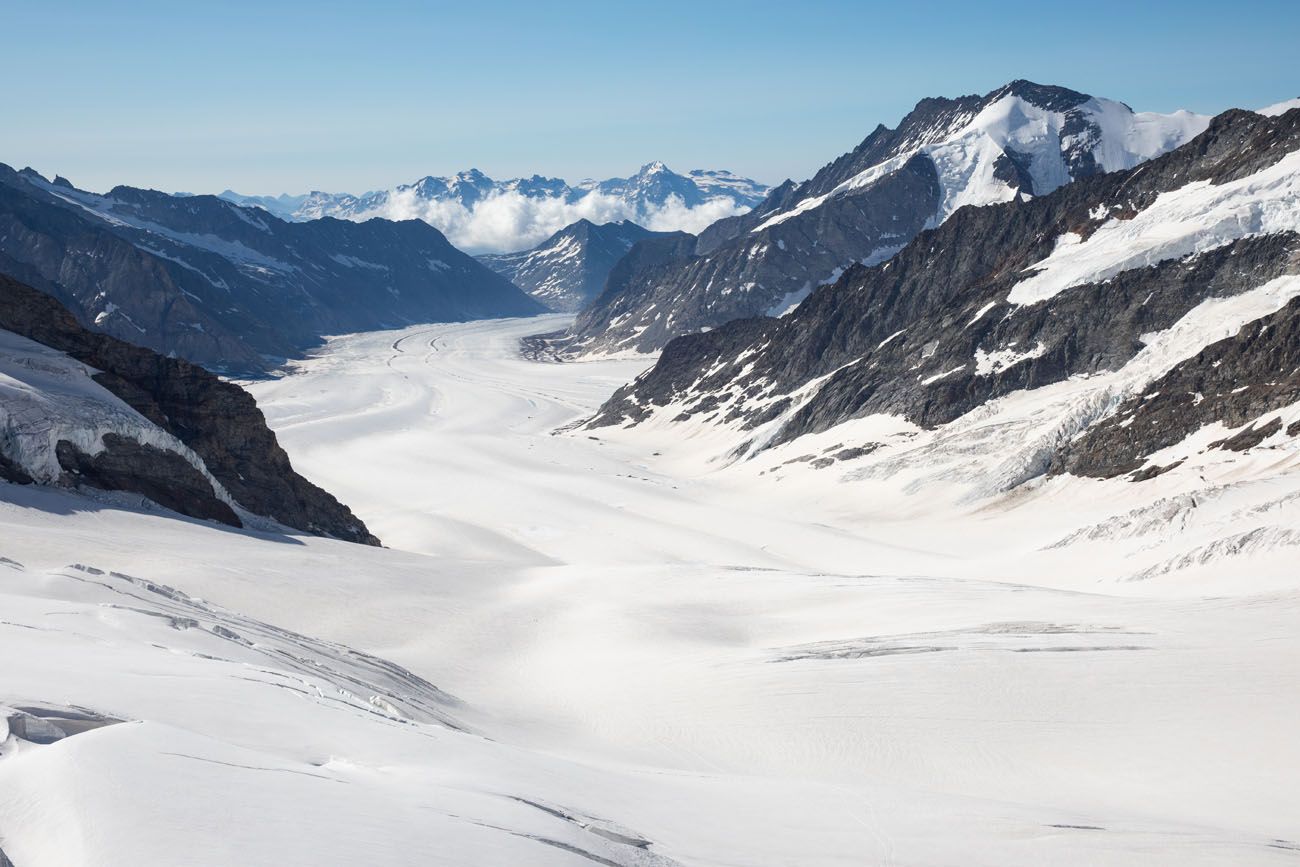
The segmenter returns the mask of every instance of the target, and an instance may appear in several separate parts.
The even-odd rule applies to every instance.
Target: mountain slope
[[[699,229],[723,217],[740,214],[762,201],[768,191],[761,183],[720,170],[693,170],[684,175],[671,171],[663,162],[651,162],[629,177],[582,181],[571,184],[562,179],[539,176],[496,181],[475,168],[449,177],[428,176],[412,183],[360,195],[313,192],[305,196],[242,196],[227,190],[220,196],[236,203],[259,206],[284,219],[307,220],[330,216],[350,220],[376,218],[423,220],[446,234],[457,247],[478,253],[510,253],[535,247],[568,225],[581,220],[602,223],[629,220],[656,230]]]
[[[35,173],[0,167],[0,254],[6,255],[8,272],[58,297],[83,321],[119,338],[223,370],[256,373],[319,343],[323,335],[412,323],[533,314],[542,308],[501,277],[451,246],[439,232],[423,223],[373,220],[361,224],[329,219],[303,223],[288,223],[257,209],[242,208],[212,196],[179,197],[121,186],[103,196],[78,190],[65,181],[51,183]]]
[[[1191,143],[1136,169],[1086,178],[1041,198],[959,211],[941,227],[919,236],[887,264],[851,268],[838,282],[815,293],[787,318],[743,320],[671,342],[654,369],[613,396],[591,426],[650,424],[713,430],[732,460],[757,457],[786,444],[836,442],[814,467],[850,460],[858,472],[896,473],[908,462],[979,483],[980,490],[1006,490],[1048,472],[1147,478],[1180,464],[1231,456],[1229,450],[1300,434],[1300,399],[1294,374],[1295,321],[1300,305],[1300,109],[1273,118],[1235,110],[1219,116]],[[1218,431],[1203,443],[1199,431]]]
[[[586,351],[657,350],[673,337],[748,316],[780,315],[854,264],[875,264],[893,255],[922,230],[939,225],[964,205],[985,205],[1025,196],[1044,196],[1071,180],[1131,167],[1181,144],[1203,130],[1208,119],[1184,112],[1171,115],[1138,114],[1122,104],[1061,88],[1016,81],[983,96],[922,100],[895,130],[879,126],[856,149],[836,159],[803,184],[783,183],[749,213],[714,224],[701,233],[693,253],[651,281],[628,287],[617,312],[594,306],[575,326],[573,348]]]
[[[535,248],[523,252],[479,256],[480,261],[518,286],[539,302],[556,312],[578,312],[601,292],[612,268],[637,241],[660,235],[629,221],[596,225],[587,220],[580,220],[556,233]]]
[[[242,527],[237,509],[305,532],[375,545],[380,544],[346,506],[296,473],[250,394],[198,367],[83,328],[54,298],[0,274],[0,478],[22,484],[35,482],[133,492],[180,513]]]

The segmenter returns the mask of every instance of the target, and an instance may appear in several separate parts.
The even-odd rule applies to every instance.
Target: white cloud
[[[670,196],[664,204],[640,221],[647,228],[657,231],[671,231],[678,230],[697,234],[709,225],[721,219],[746,213],[751,208],[738,204],[729,198],[721,197],[711,199],[694,207],[687,207],[678,196]]]
[[[592,191],[572,202],[557,198],[531,198],[514,191],[493,193],[470,208],[454,201],[419,199],[413,190],[392,192],[383,206],[356,218],[421,219],[442,231],[455,246],[469,253],[506,252],[531,248],[562,228],[580,219],[601,223],[629,219],[655,231],[681,230],[696,233],[718,219],[747,212],[748,208],[721,196],[694,207],[687,207],[679,197],[672,196],[662,205],[639,211],[634,205],[620,198]]]

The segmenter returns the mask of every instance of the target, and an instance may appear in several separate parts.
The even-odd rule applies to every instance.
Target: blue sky
[[[892,126],[922,96],[985,92],[1019,76],[1123,100],[1139,110],[1253,108],[1300,95],[1300,2],[1197,2],[981,3],[768,2],[424,2],[77,2],[6,0],[0,71],[6,86],[0,161],[65,175],[80,186],[99,190],[117,183],[202,192],[361,191],[475,166],[498,178],[537,173],[576,179],[626,174],[648,160],[662,159],[675,168],[727,168],[769,182],[803,177],[862,139],[878,122]]]

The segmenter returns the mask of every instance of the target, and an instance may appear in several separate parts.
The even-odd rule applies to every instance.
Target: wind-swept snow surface
[[[286,378],[252,387],[296,466],[350,503],[392,550],[226,530],[155,514],[103,509],[55,491],[0,485],[0,746],[0,848],[16,866],[117,864],[780,865],[1295,864],[1300,847],[1293,783],[1299,776],[1300,589],[1293,570],[1300,502],[1295,453],[1282,448],[1205,466],[1205,487],[1185,490],[1187,473],[1140,486],[1066,478],[962,506],[960,478],[907,493],[926,470],[921,453],[896,477],[848,482],[788,449],[835,449],[835,430],[772,450],[778,473],[749,462],[718,470],[707,434],[564,431],[645,366],[646,360],[551,364],[519,359],[518,338],[564,325],[556,318],[416,328],[339,338]],[[971,425],[947,451],[898,425],[862,420],[956,462],[1033,428],[1032,393],[1014,416]],[[43,744],[31,732],[76,729]]]

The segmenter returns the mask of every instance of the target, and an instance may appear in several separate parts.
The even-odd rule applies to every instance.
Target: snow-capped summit
[[[566,226],[584,219],[599,223],[629,220],[656,230],[699,230],[720,218],[742,214],[765,198],[767,186],[727,171],[695,169],[682,176],[660,161],[651,161],[630,176],[569,183],[563,179],[538,175],[499,181],[474,168],[447,177],[427,176],[414,182],[359,195],[313,192],[306,196],[243,196],[228,190],[220,196],[236,203],[261,207],[286,220],[307,220],[327,216],[360,221],[375,217],[424,220],[444,232],[460,249],[484,253],[511,252],[531,248]]]
[[[614,178],[599,182],[583,182],[579,187],[615,197],[631,205],[641,212],[666,205],[674,196],[685,207],[696,207],[713,198],[727,199],[746,206],[756,204],[766,192],[766,188],[748,179],[738,178],[731,184],[719,183],[715,178],[720,175],[735,178],[728,173],[694,170],[687,175],[676,174],[661,161],[654,161],[644,165],[629,178]]]
[[[726,170],[712,170],[692,169],[688,174],[693,183],[710,195],[719,195],[727,191],[747,199],[754,199],[756,204],[767,194],[767,187]]]
[[[1075,179],[1129,168],[1181,145],[1205,129],[1209,118],[1181,110],[1171,114],[1137,113],[1123,103],[1060,87],[1016,80],[984,95],[922,99],[894,130],[880,125],[856,148],[828,164],[807,182],[781,184],[748,214],[716,222],[700,233],[694,254],[669,267],[658,265],[602,308],[598,303],[575,326],[573,346],[597,350],[656,350],[675,336],[718,326],[732,319],[786,313],[816,288],[855,263],[874,263],[889,258],[922,230],[943,224],[957,209],[1044,195]]]
[[[1210,118],[1182,110],[1171,114],[1136,113],[1124,103],[1089,96],[1069,89],[1016,80],[974,102],[970,96],[955,100],[923,100],[900,126],[888,152],[829,188],[828,177],[787,209],[779,209],[750,231],[757,231],[824,204],[827,199],[868,187],[904,166],[913,156],[924,155],[933,163],[940,187],[940,201],[929,222],[936,226],[959,207],[968,204],[982,205],[1011,199],[1019,194],[1043,195],[1076,178],[1104,172],[1127,169],[1180,145],[1204,130]]]
[[[398,191],[413,190],[419,198],[434,198],[455,200],[468,207],[490,194],[495,188],[495,182],[476,167],[458,173],[450,178],[443,178],[428,176],[410,185],[398,186]]]
[[[568,185],[563,179],[546,177],[535,174],[528,178],[516,178],[501,182],[499,186],[502,190],[517,192],[524,196],[535,198],[564,198],[568,192]]]

